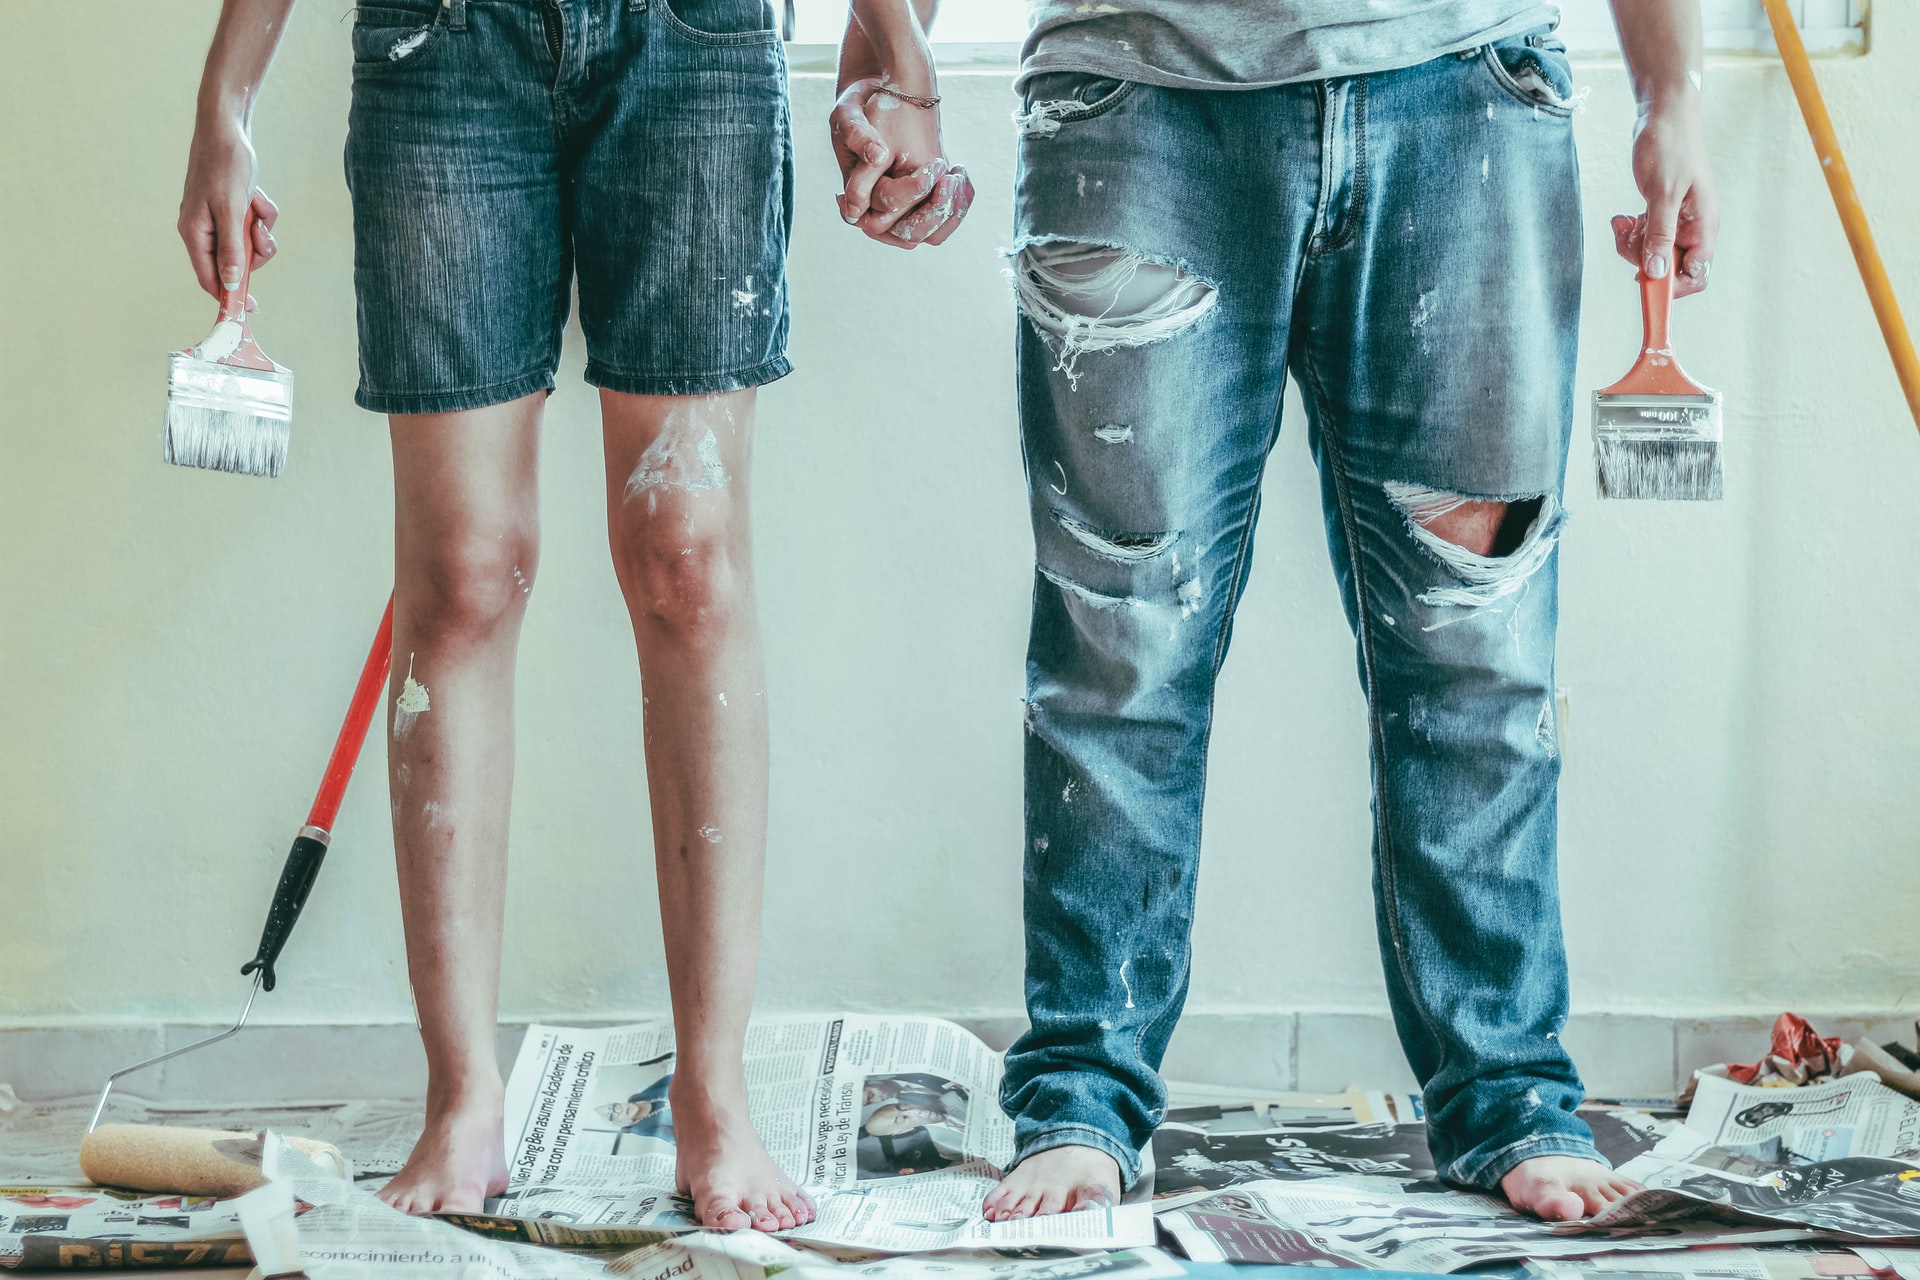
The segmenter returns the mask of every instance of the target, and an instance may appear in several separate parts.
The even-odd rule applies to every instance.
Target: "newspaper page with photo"
[[[1375,1175],[1294,1180],[1253,1181],[1159,1215],[1159,1221],[1193,1260],[1447,1273],[1491,1262],[1520,1258],[1575,1257],[1619,1251],[1650,1251],[1804,1239],[1805,1230],[1720,1226],[1710,1222],[1646,1218],[1604,1229],[1591,1223],[1548,1223],[1514,1211],[1500,1196],[1452,1189],[1438,1183],[1401,1183]]]
[[[1154,1232],[1149,1204],[1106,1206],[1038,1219],[988,1223],[979,1208],[1012,1155],[1012,1124],[997,1104],[1002,1061],[985,1044],[955,1024],[927,1017],[841,1015],[768,1019],[752,1024],[744,1053],[752,1118],[773,1159],[810,1193],[819,1211],[816,1221],[785,1235],[793,1239],[895,1252],[1018,1246],[1110,1249],[1152,1245]],[[700,1228],[688,1204],[676,1194],[671,1091],[675,1047],[669,1020],[608,1028],[529,1027],[508,1083],[506,1104],[509,1186],[482,1215],[458,1215],[460,1225],[508,1238],[563,1245],[648,1244]]]
[[[1862,1072],[1821,1085],[1792,1088],[1744,1086],[1716,1076],[1702,1076],[1685,1123],[1648,1152],[1620,1167],[1620,1173],[1647,1187],[1594,1219],[1601,1224],[1625,1221],[1671,1204],[1772,1222],[1802,1225],[1839,1238],[1870,1240],[1920,1240],[1920,1102],[1883,1086],[1877,1078]]]
[[[252,1263],[233,1202],[183,1195],[144,1195],[85,1186],[32,1185],[0,1187],[0,1269],[49,1270],[168,1266],[244,1266]]]

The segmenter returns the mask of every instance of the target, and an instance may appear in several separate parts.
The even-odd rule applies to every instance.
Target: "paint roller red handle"
[[[318,875],[330,842],[331,830],[373,718],[385,694],[391,664],[392,600],[390,596],[305,826],[298,832],[283,868],[254,959],[242,966],[242,975],[260,972],[259,982],[265,990],[272,991],[276,983],[275,965]]]
[[[392,631],[392,602],[391,596],[367,657],[306,824],[310,828],[330,834],[374,715],[381,705],[390,671]]]

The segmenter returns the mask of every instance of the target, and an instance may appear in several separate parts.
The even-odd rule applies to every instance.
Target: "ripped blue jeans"
[[[1396,1029],[1424,1093],[1436,1167],[1456,1182],[1492,1188],[1520,1160],[1544,1154],[1598,1157],[1576,1108],[1583,1086],[1559,1039],[1569,999],[1556,878],[1556,553],[1571,416],[1582,247],[1570,73],[1559,41],[1545,31],[1375,76],[1233,92],[1180,90],[1059,72],[1034,78],[1022,112],[1014,261],[1022,431],[1038,560],[1027,673],[1025,913],[1030,1031],[1010,1050],[1002,1102],[1016,1116],[1019,1156],[1073,1143],[1107,1151],[1130,1183],[1167,1099],[1157,1071],[1186,996],[1207,748],[1215,685],[1248,569],[1264,464],[1275,439],[1288,371],[1302,388],[1330,550],[1367,694],[1374,798],[1373,871],[1378,937]],[[1465,502],[1505,516],[1494,539],[1476,550],[1435,532]],[[1276,927],[1311,903],[1274,901]]]

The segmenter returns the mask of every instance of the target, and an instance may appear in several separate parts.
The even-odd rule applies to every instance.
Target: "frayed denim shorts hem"
[[[744,369],[707,374],[655,375],[629,373],[611,368],[590,358],[585,371],[585,380],[591,385],[623,394],[650,396],[680,396],[717,395],[755,388],[772,382],[792,372],[793,364],[789,358],[781,356]]]
[[[393,415],[421,415],[459,412],[511,402],[536,392],[550,392],[556,387],[552,371],[537,371],[514,379],[480,387],[424,392],[386,392],[370,389],[363,383],[355,390],[354,401],[362,408],[372,412]]]

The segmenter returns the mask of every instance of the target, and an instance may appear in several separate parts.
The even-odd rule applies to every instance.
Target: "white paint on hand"
[[[708,843],[717,845],[723,842],[723,836],[719,827],[712,825],[708,825],[698,828],[698,835]]]
[[[723,690],[718,693],[718,702],[723,706],[729,705],[727,696]]]

